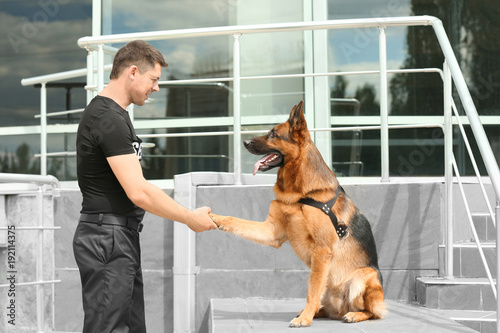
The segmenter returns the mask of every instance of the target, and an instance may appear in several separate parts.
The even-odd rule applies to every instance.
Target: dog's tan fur
[[[277,181],[274,187],[275,199],[271,202],[268,216],[264,222],[249,221],[233,217],[211,214],[212,220],[223,230],[260,244],[278,248],[288,240],[296,254],[310,269],[310,275],[306,307],[289,323],[291,327],[311,326],[314,317],[328,317],[353,322],[382,318],[385,311],[383,292],[377,260],[375,246],[369,225],[357,221],[364,218],[349,197],[341,190],[332,209],[339,221],[343,221],[349,228],[350,235],[340,240],[329,217],[319,209],[297,202],[302,198],[309,197],[322,202],[326,202],[334,197],[339,184],[335,175],[327,166],[311,139],[303,113],[303,102],[293,107],[289,120],[273,128],[267,135],[244,141],[248,151],[256,154],[279,153],[283,158],[278,170]],[[363,236],[369,229],[368,245],[364,244],[364,237],[357,237],[356,230],[363,227]]]

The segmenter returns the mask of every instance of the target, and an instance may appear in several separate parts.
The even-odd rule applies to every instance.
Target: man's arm
[[[128,197],[134,204],[151,213],[164,218],[180,222],[185,224],[195,232],[199,232],[218,228],[208,215],[210,208],[206,207],[201,207],[194,210],[189,210],[178,203],[156,186],[147,181],[143,176],[142,169],[140,164],[136,155],[132,154],[120,155],[109,157],[107,161]]]

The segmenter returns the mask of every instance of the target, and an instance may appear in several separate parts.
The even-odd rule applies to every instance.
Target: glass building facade
[[[290,22],[424,15],[436,16],[442,20],[458,59],[494,152],[500,152],[500,49],[499,5],[493,0],[466,1],[422,0],[275,0],[225,0],[145,1],[138,5],[135,1],[88,0],[74,1],[0,1],[0,20],[7,37],[0,55],[4,60],[0,66],[4,75],[0,113],[0,171],[38,173],[38,135],[10,135],[8,127],[31,126],[40,123],[33,116],[39,112],[39,88],[19,86],[22,78],[85,67],[86,52],[75,45],[78,38],[94,34],[106,35],[136,32]],[[243,130],[270,129],[274,124],[284,121],[293,105],[306,98],[306,116],[310,128],[380,125],[379,74],[366,74],[300,78],[243,80],[241,88],[241,110]],[[248,76],[337,72],[374,71],[379,69],[378,28],[305,32],[285,32],[245,35],[241,36],[241,76]],[[153,96],[153,102],[133,109],[138,134],[202,132],[232,130],[231,121],[224,125],[210,118],[232,118],[232,82],[223,81],[215,83],[166,84]],[[176,174],[194,171],[232,171],[232,136],[214,136],[206,137],[153,138],[144,140],[155,145],[144,150],[144,172],[147,179],[170,179]],[[169,65],[161,80],[180,80],[230,77],[232,73],[232,38],[225,36],[176,39],[152,42],[164,55]],[[389,73],[389,124],[443,123],[443,86],[438,72],[422,73]],[[314,133],[315,143],[338,176],[380,176],[380,132],[375,130]],[[390,130],[390,176],[443,176],[443,137],[440,128]],[[387,30],[388,69],[442,68],[444,58],[432,29],[428,27],[393,27]],[[48,112],[85,107],[84,77],[48,85]],[[74,180],[76,176],[75,157],[49,157],[48,172],[63,180]],[[74,151],[75,132],[48,134],[48,152]],[[454,144],[455,154],[462,174],[472,174],[472,169],[457,128]],[[49,118],[49,124],[77,124],[79,114]],[[243,152],[242,172],[251,173],[255,157]],[[324,105],[307,104],[307,100],[319,95],[330,101]],[[459,98],[455,95],[458,110],[462,115]],[[307,108],[314,108],[314,116]]]

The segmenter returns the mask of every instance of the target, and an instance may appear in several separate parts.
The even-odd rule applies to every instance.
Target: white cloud
[[[195,46],[187,44],[180,44],[176,49],[169,53],[165,54],[165,58],[168,59],[168,63],[175,63],[175,70],[185,73],[192,73],[194,65],[196,59],[195,52]]]

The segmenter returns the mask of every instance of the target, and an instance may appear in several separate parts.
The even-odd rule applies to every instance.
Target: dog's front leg
[[[272,201],[269,209],[269,213],[265,221],[263,222],[250,221],[229,216],[222,216],[215,214],[210,214],[211,219],[216,223],[220,230],[232,233],[243,238],[256,242],[263,245],[279,248],[287,239],[286,232],[284,224],[285,218],[280,208],[280,204],[276,201]]]
[[[232,233],[243,238],[256,242],[262,245],[271,246],[278,249],[286,240],[286,232],[280,223],[276,223],[270,216],[263,222],[250,221],[229,216],[222,216],[215,214],[210,214],[210,216],[217,225],[220,230]]]
[[[332,258],[332,250],[328,248],[324,248],[320,249],[312,249],[313,253],[311,259],[311,268],[308,292],[306,306],[299,316],[290,322],[290,327],[301,327],[310,326],[316,313],[319,311],[321,304],[321,298],[325,288],[328,274],[330,270]]]

